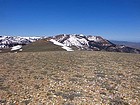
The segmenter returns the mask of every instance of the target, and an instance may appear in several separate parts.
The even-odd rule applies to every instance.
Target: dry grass
[[[95,52],[81,51],[73,52],[57,51],[55,52],[23,52],[15,54],[16,53],[2,53],[0,56],[0,105],[44,105],[80,105],[130,105],[140,105],[140,55],[136,54],[113,53],[105,52]]]

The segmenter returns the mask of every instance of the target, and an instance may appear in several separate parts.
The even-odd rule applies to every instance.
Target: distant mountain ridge
[[[41,37],[27,37],[13,36],[0,36],[0,48],[8,48],[18,45],[26,45],[35,41],[39,39],[41,39]]]
[[[123,45],[135,48],[140,49],[140,42],[133,42],[125,41],[121,41],[109,40],[115,44],[122,45]]]
[[[86,36],[82,34],[61,34],[59,35],[48,37],[43,38],[39,37],[38,38],[34,37],[30,38],[20,37],[0,37],[0,46],[8,46],[10,48],[15,47],[13,48],[17,50],[18,50],[19,46],[17,48],[14,46],[19,45],[21,45],[23,46],[23,50],[20,50],[21,51],[29,51],[29,50],[26,49],[30,49],[30,51],[48,51],[53,51],[53,50],[57,51],[57,48],[60,50],[73,51],[77,50],[92,51],[101,51],[116,52],[133,53],[135,53],[140,54],[140,50],[135,48],[124,46],[126,45],[121,45],[115,44],[110,41],[105,39],[100,36],[94,36],[90,35]],[[54,46],[59,46],[57,47]],[[21,49],[22,49],[22,47],[20,48]],[[33,45],[32,43],[33,41]],[[41,50],[38,50],[39,49]]]

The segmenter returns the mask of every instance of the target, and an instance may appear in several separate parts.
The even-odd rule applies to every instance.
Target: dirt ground
[[[74,52],[58,51],[48,52],[31,52],[9,53],[1,53],[0,56],[0,105],[140,105],[140,54],[115,53],[113,52],[102,52],[78,51]]]

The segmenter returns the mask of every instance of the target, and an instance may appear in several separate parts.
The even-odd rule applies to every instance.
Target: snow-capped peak
[[[80,51],[80,49],[91,50],[100,50],[103,46],[106,47],[112,45],[110,42],[106,40],[99,36],[86,36],[82,34],[62,34],[52,37],[49,38],[52,39],[53,39],[58,42],[65,45],[66,46],[70,47],[73,46],[79,49]],[[99,47],[101,48],[98,48]]]
[[[68,39],[63,42],[63,44],[65,44],[67,46],[73,46],[82,47],[83,45],[87,45],[88,47],[88,41],[86,39],[81,37],[82,38],[78,38],[76,35],[70,35]]]

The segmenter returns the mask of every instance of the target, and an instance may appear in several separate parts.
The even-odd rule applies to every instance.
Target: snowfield
[[[61,47],[67,51],[74,51],[72,48],[68,47],[65,45],[53,39],[49,40],[54,43],[53,44],[60,46],[63,46]]]
[[[20,50],[22,47],[22,45],[19,45],[12,47],[11,51]]]

